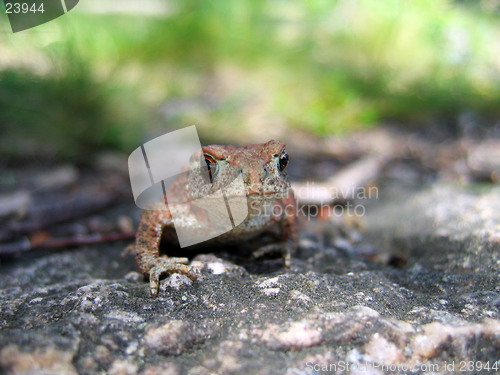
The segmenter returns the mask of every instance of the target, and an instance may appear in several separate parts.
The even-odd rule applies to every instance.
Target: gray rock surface
[[[279,259],[259,259],[252,262],[227,250],[196,255],[191,262],[203,275],[195,283],[180,274],[163,279],[158,299],[149,298],[147,282],[137,273],[133,257],[120,257],[124,243],[106,244],[52,253],[34,254],[3,262],[0,268],[0,373],[41,374],[274,374],[350,373],[355,374],[458,372],[472,360],[493,366],[500,357],[500,189],[488,187],[474,190],[449,186],[436,186],[409,196],[382,189],[379,200],[368,207],[363,242],[339,246],[342,242],[321,233],[304,230],[290,270],[282,270]],[[404,261],[396,267],[389,265],[395,256]],[[373,247],[378,251],[368,256],[367,247]]]

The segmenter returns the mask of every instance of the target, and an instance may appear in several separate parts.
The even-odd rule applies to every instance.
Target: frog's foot
[[[157,297],[159,288],[159,280],[161,275],[165,273],[180,273],[185,275],[189,277],[193,281],[197,279],[196,274],[192,267],[185,265],[189,262],[188,258],[179,258],[175,257],[167,258],[162,257],[160,258],[156,258],[153,266],[151,266],[149,273],[150,287],[150,291],[151,297]]]
[[[268,255],[281,254],[284,268],[290,268],[290,264],[291,254],[290,248],[287,244],[279,243],[271,244],[263,246],[252,252],[252,256],[255,258],[259,258]]]

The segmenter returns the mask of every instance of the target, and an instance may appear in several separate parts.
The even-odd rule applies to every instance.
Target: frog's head
[[[191,166],[188,179],[188,191],[191,199],[201,198],[213,194],[222,189],[226,197],[240,197],[244,195],[250,199],[267,201],[287,197],[290,185],[286,171],[288,156],[283,142],[272,140],[262,144],[253,144],[245,146],[235,146],[213,145],[203,147],[201,152],[193,156],[191,160]]]

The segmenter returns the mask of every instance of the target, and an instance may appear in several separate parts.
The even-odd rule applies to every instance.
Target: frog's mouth
[[[284,193],[270,192],[257,193],[253,192],[246,195],[247,196],[233,195],[227,195],[226,198],[229,199],[247,199],[249,206],[251,203],[268,202],[286,198],[288,196],[288,192]]]
[[[269,201],[286,198],[288,195],[288,191],[284,192],[276,192],[271,191],[267,192],[251,192],[247,193],[247,197],[249,200],[256,201]]]
[[[279,190],[278,188],[274,189],[267,188],[260,186],[259,187],[253,186],[247,186],[246,193],[247,197],[260,197],[267,200],[278,199],[282,199],[288,196],[290,188],[289,183],[288,186],[282,186]]]
[[[285,198],[288,194],[288,191],[284,192],[264,192],[256,195],[259,195],[264,197],[267,199],[281,199]]]

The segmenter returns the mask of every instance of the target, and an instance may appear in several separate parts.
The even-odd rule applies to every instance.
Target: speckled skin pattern
[[[195,281],[196,273],[188,264],[188,258],[169,257],[160,253],[160,243],[163,237],[167,241],[176,237],[172,216],[176,217],[176,224],[194,232],[209,228],[213,224],[199,219],[203,217],[203,212],[188,203],[189,201],[206,195],[221,188],[225,188],[225,193],[228,198],[241,193],[227,188],[237,175],[242,174],[248,205],[248,215],[243,222],[228,232],[209,241],[211,243],[237,243],[259,235],[276,222],[280,231],[280,238],[278,242],[270,244],[258,249],[255,254],[263,254],[279,250],[282,254],[284,267],[289,268],[291,253],[296,249],[297,243],[296,220],[296,204],[285,169],[288,159],[283,142],[272,140],[266,143],[243,146],[233,146],[211,145],[202,148],[205,160],[209,160],[213,174],[211,184],[201,183],[200,174],[196,174],[199,168],[190,169],[187,177],[183,174],[170,187],[168,196],[177,196],[179,202],[168,202],[168,208],[159,202],[156,210],[144,210],[141,215],[135,246],[136,259],[140,272],[149,277],[151,297],[156,297],[158,293],[160,276],[165,273],[182,273]],[[202,155],[193,155],[191,162],[197,157]],[[196,209],[196,221],[193,214]],[[226,211],[220,214],[228,215]]]

